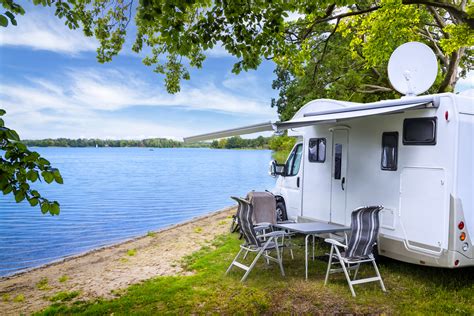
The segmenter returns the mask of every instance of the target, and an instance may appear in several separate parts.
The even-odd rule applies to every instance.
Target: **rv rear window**
[[[381,165],[381,169],[384,170],[397,171],[398,147],[398,132],[385,132],[382,136],[382,148]]]
[[[436,145],[436,117],[430,117],[428,118],[413,118],[404,120],[403,129],[403,145]]]
[[[312,162],[325,162],[326,156],[326,138],[313,138],[309,140],[309,161]]]

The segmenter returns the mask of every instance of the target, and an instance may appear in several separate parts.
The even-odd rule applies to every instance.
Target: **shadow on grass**
[[[343,275],[332,275],[328,286],[324,287],[324,275],[327,263],[317,260],[310,262],[309,281],[304,281],[304,252],[302,248],[302,239],[296,238],[295,260],[291,260],[285,252],[284,261],[286,277],[282,277],[276,264],[266,265],[262,259],[254,269],[245,283],[239,283],[243,271],[235,268],[227,277],[223,274],[237,252],[241,242],[236,235],[225,235],[217,238],[212,247],[207,247],[184,259],[182,264],[187,270],[194,271],[194,275],[167,277],[158,277],[130,287],[122,296],[112,300],[99,300],[92,302],[77,302],[71,305],[56,303],[38,315],[75,314],[95,315],[100,314],[127,315],[132,314],[188,314],[192,313],[205,314],[242,314],[303,313],[394,313],[398,314],[445,313],[474,314],[474,268],[456,270],[438,269],[406,264],[391,260],[386,260],[379,266],[388,291],[384,294],[376,283],[356,286],[357,298],[352,298]],[[361,275],[374,273],[368,265],[367,269],[361,269]],[[325,244],[318,246],[318,252],[327,251]]]

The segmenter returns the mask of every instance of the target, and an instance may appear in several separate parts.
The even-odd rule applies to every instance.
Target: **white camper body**
[[[367,205],[383,205],[378,245],[379,254],[410,263],[449,268],[474,265],[474,134],[474,99],[464,96],[447,93],[435,95],[372,103],[368,105],[330,100],[315,100],[302,107],[290,121],[276,124],[276,129],[289,127],[288,134],[299,138],[286,163],[284,175],[279,175],[273,192],[285,205],[288,217],[299,221],[318,220],[349,225],[351,212],[357,207]]]
[[[277,198],[279,207],[283,205],[289,218],[299,221],[323,221],[349,225],[351,212],[358,207],[368,205],[383,205],[385,209],[381,213],[381,224],[377,246],[379,254],[410,263],[449,268],[474,266],[474,98],[450,93],[423,96],[412,96],[366,104],[329,100],[315,100],[302,107],[291,120],[285,122],[265,123],[185,138],[185,141],[197,141],[272,130],[278,132],[287,130],[289,135],[298,139],[284,166],[272,164],[271,172],[275,175],[278,170],[280,174],[272,191]]]

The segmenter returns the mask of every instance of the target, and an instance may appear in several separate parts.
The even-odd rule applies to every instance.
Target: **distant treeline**
[[[238,136],[228,138],[221,139],[210,142],[203,142],[187,143],[170,139],[162,138],[154,138],[139,140],[114,140],[92,139],[71,139],[65,138],[33,140],[25,140],[21,141],[27,146],[40,147],[144,147],[167,148],[198,148],[196,147],[205,148],[228,149],[242,149],[246,148],[259,149],[270,149],[278,152],[282,151],[287,152],[292,148],[295,142],[295,138],[284,136],[265,137],[261,136],[254,139],[245,139]]]
[[[251,148],[256,148],[265,149],[269,148],[269,144],[271,137],[266,137],[260,136],[254,139],[244,139],[238,136],[233,136],[233,137],[216,140],[212,141],[210,145],[211,148],[228,149]]]
[[[195,147],[210,147],[210,143],[206,142],[190,143],[163,138],[154,138],[139,140],[113,140],[91,139],[78,139],[59,138],[55,139],[27,140],[22,141],[26,146],[47,147],[147,147],[164,148]]]
[[[41,147],[144,147],[167,148],[182,148],[180,147],[193,148],[197,147],[206,148],[231,149],[253,148],[251,149],[266,149],[281,150],[282,141],[282,137],[266,137],[260,136],[254,139],[245,139],[238,136],[217,140],[210,142],[185,143],[181,141],[163,138],[154,138],[139,140],[114,140],[92,139],[87,139],[83,138],[77,139],[59,138],[55,139],[27,140],[22,141],[26,146]]]

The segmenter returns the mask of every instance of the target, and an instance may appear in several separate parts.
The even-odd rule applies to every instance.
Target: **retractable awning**
[[[368,116],[398,112],[410,109],[425,108],[433,108],[439,106],[439,97],[433,96],[423,96],[421,97],[412,97],[357,105],[322,111],[310,112],[306,113],[301,117],[282,122],[269,122],[215,132],[198,135],[184,138],[184,142],[194,142],[221,138],[255,133],[260,132],[269,131],[280,132],[289,129],[302,127],[354,118],[358,118]]]

